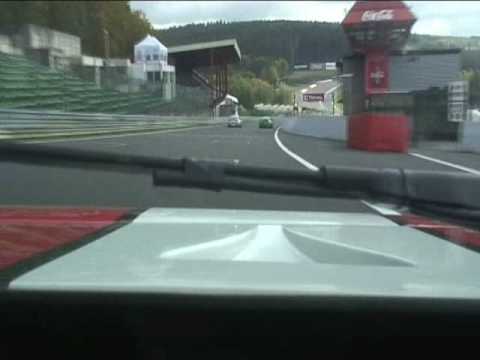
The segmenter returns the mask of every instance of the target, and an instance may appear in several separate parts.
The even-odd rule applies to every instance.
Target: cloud
[[[192,23],[210,22],[220,20],[228,21],[269,20],[292,20],[341,22],[347,12],[355,1],[230,1],[136,1],[130,3],[132,9],[144,11],[147,17],[156,28],[164,28]],[[439,35],[450,35],[465,36],[480,35],[480,23],[477,19],[480,12],[480,2],[460,1],[405,1],[419,19],[412,30],[416,33]]]
[[[480,35],[480,24],[477,19],[480,12],[480,3],[473,1],[406,1],[418,19],[411,32],[422,34],[461,36],[465,36]]]
[[[452,35],[452,31],[451,24],[447,21],[443,19],[430,19],[428,20],[423,20],[416,23],[412,29],[412,33],[423,34],[430,34],[447,36]]]
[[[243,21],[265,19],[280,19],[295,20],[340,22],[354,1],[340,1],[336,2],[324,1],[232,1],[158,1],[154,2],[144,1],[130,2],[131,8],[144,11],[150,21],[158,27],[166,27],[170,24],[185,24],[195,22],[203,22],[219,20],[232,21]]]

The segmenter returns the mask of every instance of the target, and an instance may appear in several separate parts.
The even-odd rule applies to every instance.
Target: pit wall
[[[362,114],[352,115],[349,121],[347,116],[309,116],[277,118],[277,122],[283,131],[293,134],[313,137],[323,139],[345,141],[350,148],[369,151],[407,152],[410,145],[411,129],[410,120],[407,116],[388,114],[380,114],[360,113]]]
[[[292,134],[315,137],[317,138],[326,139],[346,141],[347,139],[347,118],[344,116],[304,116],[300,117],[292,117],[278,118],[277,120],[280,124],[282,130]]]
[[[475,152],[480,154],[480,121],[466,121],[460,124],[459,131],[459,135],[458,139],[459,143],[459,147],[461,150]]]

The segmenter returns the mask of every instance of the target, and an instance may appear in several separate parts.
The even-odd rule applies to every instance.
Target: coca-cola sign
[[[363,13],[361,19],[362,22],[371,21],[375,21],[392,20],[394,16],[393,11],[392,9],[384,9],[378,11],[368,10]]]

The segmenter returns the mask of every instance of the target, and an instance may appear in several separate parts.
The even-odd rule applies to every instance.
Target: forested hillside
[[[183,44],[200,41],[211,41],[229,38],[236,38],[243,53],[251,56],[258,57],[285,58],[290,65],[297,64],[306,64],[310,62],[321,62],[334,61],[349,53],[350,49],[346,38],[339,23],[291,21],[278,20],[280,21],[255,21],[226,23],[221,21],[207,24],[193,24],[156,31],[158,38],[168,46]],[[437,49],[457,47],[469,50],[480,50],[480,37],[453,37],[412,34],[407,45],[407,49]]]
[[[291,64],[303,64],[311,62],[321,62],[336,61],[349,51],[348,42],[339,24],[335,23],[292,21],[253,21],[228,23],[220,22],[205,24],[193,24],[156,31],[159,40],[169,46],[194,42],[211,41],[229,38],[237,38],[242,53],[258,57],[284,58]]]
[[[98,56],[105,56],[104,30],[107,30],[110,36],[110,57],[131,57],[133,45],[148,34],[153,32],[153,28],[142,12],[131,10],[128,1],[94,1],[1,1],[0,6],[0,33],[4,30],[13,30],[17,27],[29,23],[48,27],[52,29],[69,33],[79,36],[82,41],[82,51],[87,54]]]

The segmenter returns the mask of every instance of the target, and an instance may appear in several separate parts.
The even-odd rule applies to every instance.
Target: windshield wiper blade
[[[38,165],[90,169],[130,173],[145,173],[153,176],[153,185],[195,188],[217,191],[232,190],[293,195],[340,198],[380,200],[410,206],[417,204],[427,204],[455,209],[463,209],[467,211],[480,209],[480,199],[478,195],[480,187],[480,176],[456,172],[421,171],[398,169],[383,169],[328,166],[322,166],[318,172],[261,167],[196,160],[187,158],[175,159],[136,155],[117,154],[108,152],[81,150],[63,147],[2,142],[0,146],[0,161]]]

